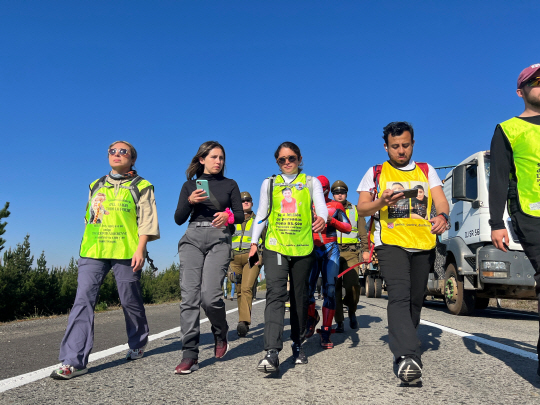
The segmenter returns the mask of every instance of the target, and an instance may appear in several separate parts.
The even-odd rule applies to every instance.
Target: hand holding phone
[[[197,189],[200,189],[205,191],[205,194],[200,195],[208,197],[210,194],[208,183],[208,181],[206,180],[196,180],[196,185]]]
[[[409,199],[412,198],[416,198],[418,195],[418,189],[404,189],[400,190],[397,190],[392,193],[393,196],[398,194],[403,193],[405,198]]]

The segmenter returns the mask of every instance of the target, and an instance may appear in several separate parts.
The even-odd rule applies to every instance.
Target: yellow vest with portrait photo
[[[379,211],[379,217],[381,242],[386,245],[393,245],[408,249],[430,250],[436,247],[436,235],[431,233],[432,224],[428,221],[431,210],[432,201],[428,178],[420,166],[416,164],[414,169],[406,171],[400,170],[385,162],[382,167],[378,183],[379,187],[378,197],[380,198],[382,193],[385,189],[391,189],[397,192],[408,189],[418,189],[418,194],[416,198],[404,199],[392,206],[386,206]],[[372,224],[371,237],[373,242],[374,224]]]

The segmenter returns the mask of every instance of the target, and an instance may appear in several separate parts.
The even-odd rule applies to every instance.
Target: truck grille
[[[464,257],[467,263],[475,270],[476,270],[476,257],[474,256],[466,256]]]

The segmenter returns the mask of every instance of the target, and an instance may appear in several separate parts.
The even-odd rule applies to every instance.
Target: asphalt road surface
[[[540,404],[540,378],[537,374],[536,345],[538,337],[538,318],[536,313],[509,310],[487,309],[472,317],[459,317],[448,314],[442,303],[429,303],[422,313],[423,322],[418,329],[423,348],[424,378],[423,387],[402,387],[392,371],[392,356],[388,348],[386,298],[377,299],[362,298],[357,311],[360,329],[351,332],[346,319],[346,333],[331,335],[336,347],[330,350],[320,349],[318,334],[304,343],[309,365],[295,365],[291,362],[290,333],[287,316],[284,337],[286,346],[280,354],[281,368],[279,375],[266,375],[255,370],[257,363],[263,356],[263,323],[264,301],[260,300],[254,305],[252,328],[246,338],[238,338],[235,331],[238,318],[235,302],[227,301],[231,350],[222,361],[213,358],[213,341],[208,320],[201,325],[200,369],[190,375],[174,375],[174,368],[181,361],[178,303],[146,307],[152,338],[144,358],[131,362],[122,360],[127,349],[117,347],[126,343],[123,314],[120,310],[96,314],[95,346],[87,374],[68,381],[61,381],[40,377],[51,372],[45,369],[58,364],[58,349],[67,321],[65,316],[61,317],[0,325],[0,404],[44,404],[64,402],[79,404],[175,403],[180,404],[347,404],[352,403],[387,404]]]

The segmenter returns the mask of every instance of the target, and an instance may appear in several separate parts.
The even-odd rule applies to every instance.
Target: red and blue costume
[[[330,187],[329,180],[324,176],[317,177],[321,183],[325,197],[330,220],[328,220],[324,230],[320,233],[314,233],[314,251],[316,256],[316,260],[311,271],[309,282],[310,303],[308,309],[307,337],[312,336],[315,330],[315,327],[320,318],[318,313],[315,308],[315,299],[314,295],[319,274],[322,273],[322,287],[324,298],[322,311],[323,317],[323,325],[320,331],[321,335],[321,345],[325,348],[332,348],[333,344],[330,340],[331,328],[336,306],[335,293],[335,287],[339,270],[339,261],[340,257],[339,248],[337,242],[337,230],[343,233],[347,233],[351,232],[351,225],[343,207],[341,203],[332,200],[328,198]]]

